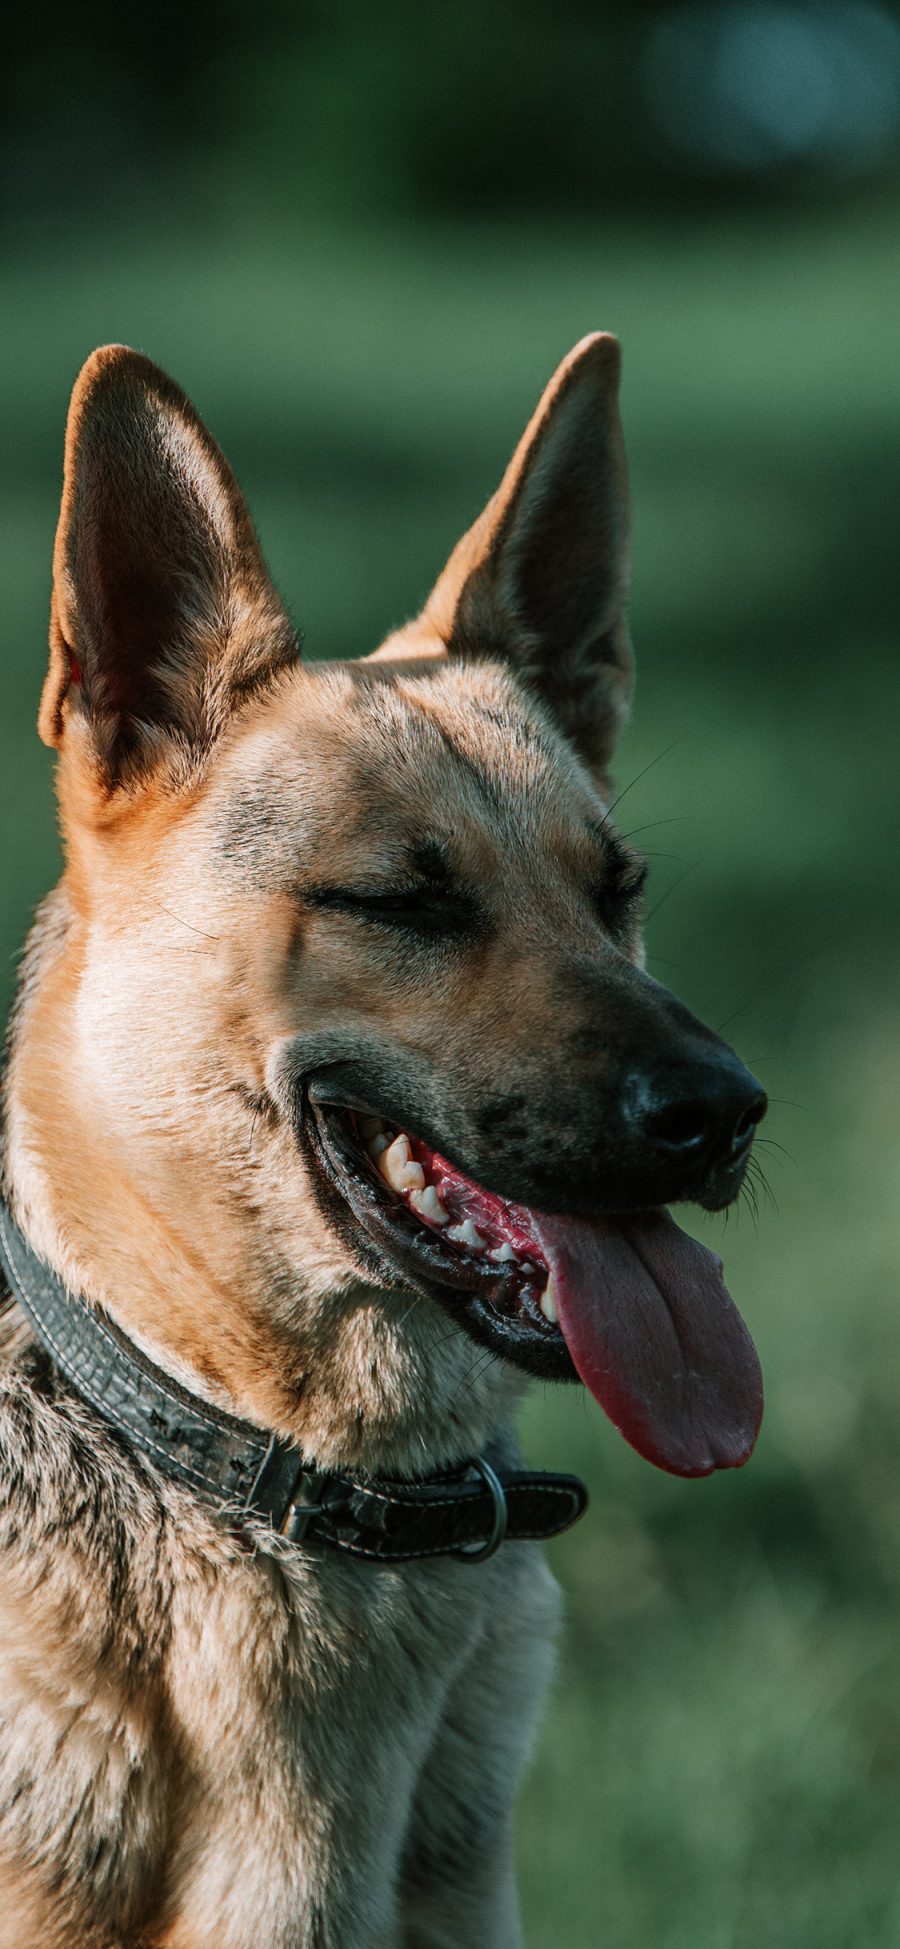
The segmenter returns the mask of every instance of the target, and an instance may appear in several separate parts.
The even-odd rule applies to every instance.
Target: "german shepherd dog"
[[[691,1476],[747,1460],[761,1416],[760,1370],[715,1259],[667,1216],[671,1200],[721,1209],[737,1196],[765,1096],[736,1056],[641,967],[641,860],[612,825],[608,763],[629,702],[632,664],[625,622],[627,513],[615,339],[599,333],[579,343],[554,375],[494,497],[452,554],[421,614],[363,660],[304,666],[231,470],[182,391],[145,357],[115,345],[93,353],[77,381],[69,416],[41,736],[55,748],[66,871],[38,915],[25,958],[5,1068],[4,1214],[84,1317],[94,1314],[211,1419],[237,1417],[320,1472],[350,1472],[359,1485],[440,1483],[487,1449],[496,1475],[519,1465],[511,1426],[528,1375],[585,1382],[626,1437],[655,1464]],[[56,1363],[10,1285],[0,1319],[0,1945],[23,1949],[514,1949],[521,1940],[512,1864],[511,1805],[552,1661],[558,1597],[537,1543],[521,1533],[480,1565],[443,1550],[386,1561],[282,1535],[253,1511],[225,1513],[134,1445]]]

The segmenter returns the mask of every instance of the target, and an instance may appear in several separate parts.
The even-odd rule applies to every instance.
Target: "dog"
[[[69,413],[40,734],[55,749],[66,870],[39,913],[23,961],[5,1067],[2,1236],[8,1289],[0,1316],[0,1946],[27,1949],[514,1949],[521,1941],[510,1837],[514,1792],[552,1666],[559,1600],[537,1539],[580,1513],[579,1485],[525,1470],[512,1428],[527,1376],[583,1382],[650,1462],[688,1476],[747,1460],[763,1406],[757,1358],[714,1259],[666,1214],[672,1200],[719,1210],[737,1195],[766,1097],[732,1051],[643,970],[641,859],[614,827],[608,769],[633,682],[626,621],[627,509],[615,338],[598,332],[576,346],[553,376],[492,500],[452,554],[421,614],[361,660],[306,666],[230,468],[183,392],[142,354],[106,346],[80,372]]]

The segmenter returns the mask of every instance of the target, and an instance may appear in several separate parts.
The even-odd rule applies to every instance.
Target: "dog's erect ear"
[[[608,334],[594,334],[578,344],[553,376],[493,498],[454,551],[426,606],[423,619],[444,640],[451,656],[501,658],[511,663],[538,692],[588,763],[601,767],[608,761],[631,694],[632,659],[624,619],[628,558],[627,478],[617,400],[620,359],[618,341]]]
[[[74,389],[67,426],[63,498],[55,550],[50,640],[51,659],[39,716],[40,733],[47,743],[64,746],[67,725],[77,716],[89,729],[93,757],[102,783],[110,789],[134,782],[177,742],[186,756],[208,749],[236,706],[297,656],[295,636],[270,582],[243,497],[224,458],[181,390],[152,362],[125,347],[111,346],[96,351],[84,366]]]

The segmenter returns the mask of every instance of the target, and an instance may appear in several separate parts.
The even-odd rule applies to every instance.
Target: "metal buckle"
[[[312,1470],[301,1472],[279,1528],[278,1533],[291,1542],[298,1542],[304,1539],[311,1520],[319,1512],[326,1485],[325,1474]],[[305,1501],[299,1499],[304,1495],[313,1499]]]
[[[493,1503],[493,1528],[485,1543],[461,1547],[452,1554],[471,1563],[485,1561],[499,1549],[505,1537],[508,1524],[508,1504],[503,1484],[491,1466],[481,1457],[472,1457],[467,1465],[480,1474],[491,1495]]]

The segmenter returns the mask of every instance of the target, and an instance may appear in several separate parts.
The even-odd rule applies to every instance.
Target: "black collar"
[[[567,1529],[585,1511],[587,1491],[578,1477],[495,1467],[486,1456],[471,1457],[452,1468],[412,1481],[317,1470],[288,1441],[202,1402],[143,1355],[107,1315],[68,1292],[63,1282],[39,1259],[0,1202],[0,1263],[6,1270],[13,1294],[55,1363],[79,1395],[161,1471],[235,1517],[259,1516],[291,1542],[324,1543],[354,1555],[388,1562],[455,1553],[476,1561],[493,1554],[505,1538],[546,1538]]]

